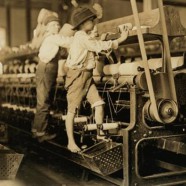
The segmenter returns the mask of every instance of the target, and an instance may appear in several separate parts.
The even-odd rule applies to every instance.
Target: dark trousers
[[[52,90],[54,87],[56,83],[57,74],[58,68],[58,63],[55,63],[51,62],[47,63],[39,62],[36,73],[36,85],[37,101],[36,112],[32,128],[33,131],[41,132],[45,132],[46,128],[48,124],[48,116],[50,109],[51,104],[53,100],[53,97]]]

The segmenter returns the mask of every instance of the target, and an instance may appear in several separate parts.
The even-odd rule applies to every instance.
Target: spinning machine
[[[5,138],[25,138],[24,143],[34,143],[40,146],[80,165],[102,177],[118,185],[126,186],[139,185],[176,185],[186,183],[186,89],[185,85],[186,79],[185,57],[184,52],[179,51],[173,56],[170,52],[170,43],[174,38],[185,36],[186,30],[181,24],[178,11],[173,7],[164,7],[161,0],[158,0],[158,8],[150,11],[138,13],[135,0],[131,0],[131,4],[133,15],[97,24],[99,35],[107,33],[106,40],[118,38],[120,33],[117,31],[122,29],[123,24],[132,23],[133,29],[129,31],[129,37],[117,50],[108,55],[100,55],[94,74],[94,78],[100,94],[106,103],[105,106],[105,116],[104,123],[99,126],[95,124],[94,113],[89,104],[84,100],[81,108],[77,108],[77,113],[74,122],[74,133],[77,143],[82,149],[81,153],[75,154],[70,152],[66,149],[67,139],[65,128],[66,111],[67,107],[66,96],[66,92],[64,88],[65,75],[64,68],[64,60],[59,60],[59,74],[54,92],[54,99],[49,118],[49,130],[57,133],[57,137],[53,141],[45,142],[40,144],[31,138],[31,126],[34,116],[36,103],[35,78],[35,72],[37,64],[36,54],[8,57],[3,60],[3,73],[0,77],[0,116],[1,136],[3,139],[3,130]],[[125,57],[126,47],[131,45],[139,45],[142,57],[135,60],[129,60]],[[148,42],[158,43],[159,49],[159,54],[154,57],[146,52],[146,47]],[[107,138],[107,141],[100,141],[96,139],[96,134],[103,130]],[[9,135],[5,135],[7,129]]]

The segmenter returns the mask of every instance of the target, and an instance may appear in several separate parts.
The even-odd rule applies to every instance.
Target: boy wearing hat
[[[95,27],[94,18],[95,20],[96,16],[90,9],[81,7],[76,9],[75,13],[72,15],[72,19],[74,27],[73,29],[78,31],[74,34],[74,39],[71,45],[69,53],[66,64],[69,69],[67,73],[65,86],[67,90],[67,94],[68,110],[66,121],[66,125],[68,140],[68,144],[67,148],[72,152],[77,152],[81,150],[76,144],[73,133],[73,123],[76,111],[80,106],[83,98],[86,97],[90,104],[92,108],[95,108],[95,116],[96,124],[98,125],[103,123],[104,114],[104,110],[103,108],[104,102],[99,95],[98,91],[93,80],[93,70],[95,67],[95,57],[94,53],[98,53],[102,51],[107,51],[113,49],[117,49],[119,43],[123,42],[127,38],[128,34],[128,28],[122,33],[120,38],[116,40],[112,41],[106,41],[96,40],[93,38],[91,33]]]
[[[47,15],[49,16],[44,17],[43,23],[45,28],[44,33],[42,29],[43,36],[39,51],[39,61],[36,73],[36,83],[37,101],[36,112],[32,128],[33,137],[36,137],[41,142],[45,140],[50,140],[56,137],[56,134],[48,134],[46,130],[48,123],[48,116],[51,103],[52,99],[51,89],[55,86],[58,71],[59,49],[59,47],[69,48],[71,43],[72,43],[72,37],[65,37],[61,35],[58,34],[60,29],[60,26],[58,17],[54,14]]]

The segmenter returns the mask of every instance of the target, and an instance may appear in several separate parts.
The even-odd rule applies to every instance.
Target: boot
[[[53,139],[58,135],[54,134],[50,134],[46,133],[42,136],[39,136],[38,138],[38,142],[43,143],[41,142],[48,141]]]

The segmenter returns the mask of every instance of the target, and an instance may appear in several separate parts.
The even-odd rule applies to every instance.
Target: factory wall
[[[16,46],[27,43],[27,39],[26,20],[26,10],[23,8],[13,8],[13,7],[9,10],[11,10],[11,34],[10,32],[11,40],[11,46]],[[131,15],[132,13],[130,2],[131,1],[125,1],[115,0],[117,1],[109,0],[100,0],[99,3],[104,7],[104,11],[102,20],[100,21],[106,21],[112,19],[113,19],[124,16]],[[31,27],[30,25],[31,31],[31,37],[32,39],[32,34],[37,22],[37,17],[40,10],[41,9],[33,9],[32,7],[31,12]],[[6,20],[6,12],[4,7],[0,7],[0,27],[7,29]],[[185,21],[186,8],[184,7],[175,7],[179,9],[181,18],[181,21],[184,27],[186,27],[186,19]],[[143,10],[143,4],[142,2],[138,2],[138,8],[140,12]],[[51,10],[55,7],[51,6]],[[155,6],[152,7],[155,8]]]
[[[103,19],[101,20],[105,21],[121,17],[131,15],[132,13],[131,4],[130,6],[130,1],[122,1],[118,0],[113,2],[113,0],[102,0],[102,5],[104,8],[104,10]],[[139,12],[141,12],[143,9],[143,3],[141,2],[137,2]]]
[[[6,22],[5,9],[0,7],[0,49],[2,46],[3,48],[6,43]]]
[[[0,27],[6,27],[6,19],[5,8],[1,7],[0,8]]]
[[[25,20],[26,14],[26,10],[22,8],[12,8],[11,11],[11,42],[12,46],[15,46],[25,43],[27,39],[26,32],[26,18]]]
[[[26,18],[26,10],[22,8],[11,8],[10,12],[11,16],[10,23],[11,21],[11,26],[10,24],[11,30],[11,34],[10,32],[11,38],[11,46],[16,46],[27,43],[28,41],[27,42]],[[40,10],[41,9],[32,9],[31,12],[31,34],[35,27],[37,22],[37,17]],[[4,7],[0,7],[0,28],[4,28],[7,29],[6,20],[6,12]]]

